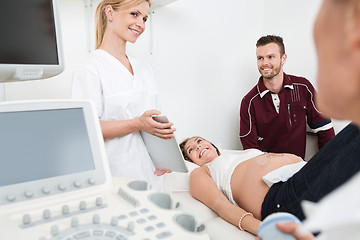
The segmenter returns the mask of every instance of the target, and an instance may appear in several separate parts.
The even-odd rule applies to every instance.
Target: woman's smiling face
[[[202,166],[212,161],[217,157],[218,157],[218,154],[216,149],[211,143],[204,139],[199,137],[194,137],[189,139],[186,143],[184,148],[185,152],[189,159],[190,159],[195,163],[200,166]]]
[[[145,30],[145,23],[148,18],[148,13],[150,9],[148,1],[144,1],[138,5],[128,9],[122,9],[114,10],[110,5],[106,8],[108,19],[108,23],[106,31],[108,31],[118,38],[124,40],[122,41],[128,42],[135,43],[138,38]]]

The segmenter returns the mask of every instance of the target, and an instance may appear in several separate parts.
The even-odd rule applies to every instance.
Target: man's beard
[[[271,79],[278,75],[280,73],[281,67],[281,63],[279,66],[272,68],[270,72],[263,73],[263,70],[260,71],[260,75],[261,74],[263,78],[267,79]]]

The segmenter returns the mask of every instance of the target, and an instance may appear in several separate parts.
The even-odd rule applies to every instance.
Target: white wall
[[[239,106],[241,99],[256,83],[259,76],[256,65],[255,44],[258,38],[266,34],[276,34],[284,37],[288,59],[284,69],[287,73],[304,76],[315,84],[316,70],[316,57],[312,37],[312,26],[321,0],[305,0],[301,1],[279,0],[268,1],[264,0],[224,0],[220,1],[210,0],[179,0],[160,9],[155,10],[146,32],[135,45],[129,45],[129,53],[147,59],[155,71],[163,111],[175,124],[178,140],[195,135],[200,135],[225,148],[236,149],[242,148],[238,139],[239,127]],[[77,64],[87,56],[87,48],[84,0],[59,0],[63,34],[63,41],[66,67],[62,74],[47,80],[5,84],[5,96],[7,100],[55,98],[66,98],[70,97],[72,74]],[[337,131],[345,125],[340,122],[337,126]]]
[[[253,46],[262,28],[262,22],[256,14],[248,14],[256,12],[259,4],[255,1],[221,1],[210,0],[204,1],[180,0],[156,11],[154,15],[153,30],[153,54],[151,58],[157,77],[161,100],[165,112],[176,125],[178,131],[177,136],[179,140],[189,136],[198,135],[208,138],[224,147],[235,149],[241,147],[238,137],[239,127],[239,104],[242,97],[253,85],[251,81],[257,78],[256,68],[253,61],[255,59]]]

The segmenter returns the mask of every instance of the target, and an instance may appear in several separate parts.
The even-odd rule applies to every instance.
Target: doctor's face
[[[329,117],[354,120],[358,118],[360,106],[360,91],[359,42],[354,42],[355,36],[359,35],[359,21],[360,17],[359,10],[359,0],[324,0],[317,17],[314,27],[314,37],[318,59],[318,72],[317,81],[319,94],[317,100],[320,111]]]
[[[199,137],[194,137],[189,139],[186,143],[184,147],[184,151],[188,157],[190,159],[195,163],[200,166],[202,166],[210,162],[215,159],[218,155],[217,149],[209,142],[206,140]]]
[[[111,8],[112,12],[110,16],[108,15],[108,30],[112,32],[116,37],[121,39],[126,42],[135,43],[138,38],[145,30],[145,23],[148,18],[148,13],[150,8],[148,2],[144,1],[137,6],[127,9],[120,9],[116,10],[116,11],[109,6],[107,6]]]

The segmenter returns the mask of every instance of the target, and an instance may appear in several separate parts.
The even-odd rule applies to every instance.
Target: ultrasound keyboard
[[[112,178],[109,167],[99,122],[93,106],[90,102],[67,100],[11,102],[0,103],[0,240],[7,240],[162,240],[181,239],[204,240],[209,239],[204,225],[197,223],[195,217],[181,212],[181,203],[175,202],[170,194],[151,190],[151,186],[144,181],[122,178]]]
[[[204,225],[197,223],[193,216],[181,212],[181,203],[174,202],[171,196],[166,193],[149,190],[146,182],[136,180],[120,179],[114,179],[114,188],[107,191],[91,194],[84,192],[63,196],[61,200],[54,196],[18,204],[0,207],[0,222],[2,239],[11,240],[81,240],[129,240],[136,239],[143,240],[180,239],[205,240],[209,239]]]

